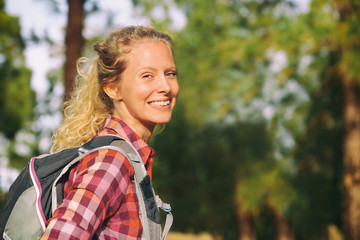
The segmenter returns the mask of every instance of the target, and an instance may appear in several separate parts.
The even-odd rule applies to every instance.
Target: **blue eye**
[[[152,75],[150,74],[146,74],[141,77],[143,78],[147,78],[145,79],[152,78]]]
[[[176,77],[177,76],[177,72],[169,72],[165,75],[172,77]]]

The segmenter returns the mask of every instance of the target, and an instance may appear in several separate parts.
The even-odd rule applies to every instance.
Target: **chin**
[[[154,120],[154,123],[157,124],[165,124],[169,122],[170,122],[171,118],[171,116],[165,118],[164,116],[163,118]]]

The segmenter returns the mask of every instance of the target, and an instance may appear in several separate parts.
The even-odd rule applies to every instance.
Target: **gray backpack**
[[[173,221],[170,205],[162,202],[159,197],[155,195],[151,182],[140,156],[134,147],[124,139],[115,135],[107,135],[94,138],[80,147],[63,150],[55,153],[32,158],[29,163],[21,172],[10,188],[4,209],[2,211],[0,221],[0,234],[5,240],[30,239],[38,239],[46,229],[45,224],[47,220],[51,218],[54,212],[62,202],[64,194],[64,184],[69,173],[70,168],[75,165],[87,154],[100,149],[113,149],[119,152],[125,156],[133,166],[135,174],[134,178],[136,187],[136,192],[139,202],[145,239],[154,240],[165,239]],[[162,235],[161,232],[161,222],[159,208],[163,209],[167,214],[165,223]]]

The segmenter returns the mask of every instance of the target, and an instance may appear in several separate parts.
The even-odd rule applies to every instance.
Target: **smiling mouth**
[[[166,106],[170,104],[170,100],[165,100],[167,101],[155,101],[148,103],[152,106]]]

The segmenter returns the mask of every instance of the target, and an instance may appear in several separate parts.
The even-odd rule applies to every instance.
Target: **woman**
[[[137,150],[142,158],[148,174],[151,178],[154,150],[147,144],[156,125],[169,122],[179,91],[176,67],[173,56],[173,43],[170,37],[149,27],[137,27],[126,27],[110,34],[103,43],[94,44],[94,49],[98,55],[95,59],[90,60],[80,59],[78,67],[79,71],[76,88],[70,101],[65,104],[63,123],[54,135],[52,151],[78,146],[94,137],[109,134],[116,134],[130,141]],[[41,239],[141,239],[143,234],[142,224],[139,215],[139,206],[134,183],[131,179],[135,172],[126,158],[121,154],[113,150],[101,150],[90,154],[83,158],[71,171],[64,188],[64,200],[48,223],[47,228]],[[85,70],[80,66],[86,66]]]

